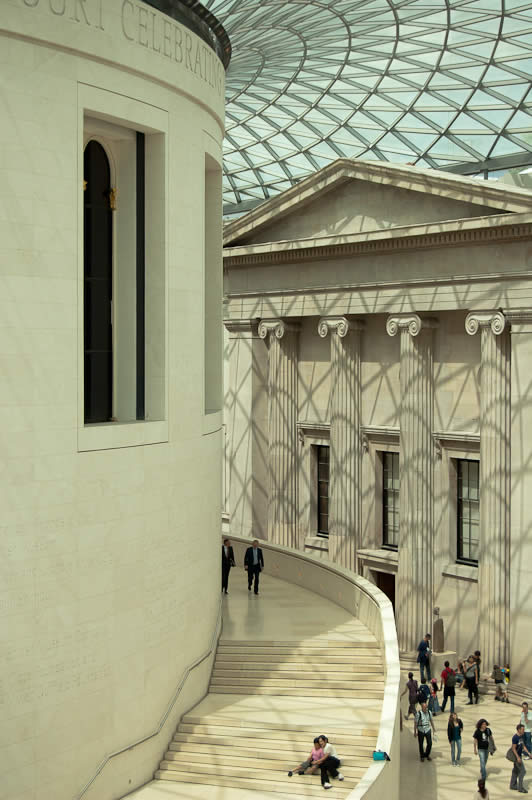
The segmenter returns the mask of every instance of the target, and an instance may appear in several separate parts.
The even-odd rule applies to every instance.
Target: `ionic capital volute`
[[[358,331],[362,330],[364,324],[362,320],[354,319],[349,319],[344,316],[333,316],[320,318],[318,325],[318,333],[321,338],[326,338],[329,332],[335,333],[342,338],[346,337],[350,331]]]
[[[485,329],[489,327],[494,335],[501,335],[506,326],[506,319],[501,310],[481,310],[479,311],[473,311],[468,314],[466,318],[465,325],[466,332],[470,335],[475,335],[481,329]]]
[[[389,336],[394,336],[401,331],[407,331],[412,336],[417,336],[424,329],[436,328],[438,325],[438,321],[432,318],[422,318],[417,313],[402,313],[389,316],[386,323],[386,330]]]
[[[268,336],[280,339],[288,332],[295,332],[299,331],[299,323],[289,322],[282,319],[278,318],[276,319],[263,319],[259,322],[258,329],[258,334],[261,339],[266,339]]]

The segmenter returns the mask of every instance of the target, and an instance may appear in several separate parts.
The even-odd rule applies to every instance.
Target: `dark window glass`
[[[329,532],[328,517],[329,489],[329,446],[317,446],[317,528],[318,536],[327,537]]]
[[[457,561],[474,565],[478,565],[479,532],[479,461],[457,460]]]
[[[382,492],[383,516],[383,547],[391,549],[397,550],[399,541],[399,453],[382,453],[383,473],[383,488]]]
[[[85,423],[104,422],[112,418],[113,353],[112,348],[112,213],[110,205],[110,194],[111,186],[109,161],[103,148],[98,142],[92,141],[87,144],[84,154],[84,178],[85,182],[84,199],[84,409]]]

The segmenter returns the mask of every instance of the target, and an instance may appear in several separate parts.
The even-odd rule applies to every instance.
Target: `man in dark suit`
[[[258,540],[254,540],[252,546],[247,548],[244,561],[244,567],[247,571],[248,575],[248,591],[251,590],[252,583],[254,577],[254,593],[258,596],[259,582],[259,576],[261,571],[264,567],[264,563],[262,551],[258,546]]]
[[[235,565],[233,549],[229,539],[224,539],[222,550],[222,590],[226,595],[228,592],[228,583],[230,568]]]

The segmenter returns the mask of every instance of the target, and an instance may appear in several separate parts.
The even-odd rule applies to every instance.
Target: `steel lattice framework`
[[[511,0],[248,0],[207,0],[204,4],[221,20],[231,38],[233,53],[227,76],[224,201],[230,203],[264,200],[339,157],[370,159],[416,164],[423,167],[472,172],[505,163],[529,163],[532,159],[532,99],[530,81],[532,70],[532,3]]]

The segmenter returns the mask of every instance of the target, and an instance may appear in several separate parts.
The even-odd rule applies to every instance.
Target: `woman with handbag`
[[[473,735],[474,741],[474,751],[476,756],[478,752],[480,763],[480,775],[481,779],[486,780],[487,776],[487,771],[486,767],[489,755],[490,743],[490,736],[493,741],[492,730],[488,727],[488,721],[484,719],[480,719],[477,723],[475,731]]]
[[[456,712],[450,712],[447,733],[451,749],[451,762],[453,766],[460,766],[460,762],[462,742],[461,735],[462,737],[463,724],[461,719],[459,719]]]

